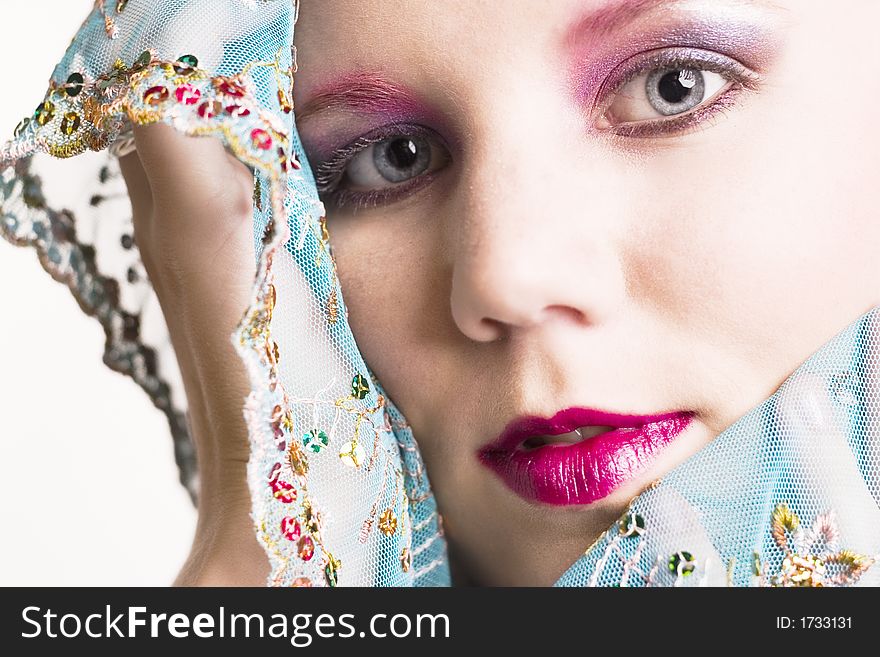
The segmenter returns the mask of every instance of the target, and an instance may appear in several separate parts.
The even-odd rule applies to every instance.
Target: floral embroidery
[[[839,532],[834,512],[830,511],[817,516],[809,529],[805,530],[801,525],[799,517],[785,504],[781,502],[774,510],[771,521],[771,534],[776,544],[784,553],[783,561],[778,572],[770,577],[769,585],[775,587],[807,587],[844,586],[854,584],[874,563],[874,559],[839,547]],[[767,569],[756,555],[756,573],[762,580]]]

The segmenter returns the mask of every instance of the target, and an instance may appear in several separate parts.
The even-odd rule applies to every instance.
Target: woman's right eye
[[[400,196],[429,179],[431,174],[443,168],[451,160],[448,151],[439,138],[414,131],[410,132],[398,127],[395,132],[373,137],[363,137],[330,157],[328,161],[316,167],[316,179],[322,196],[338,205],[350,204],[373,205],[389,202],[392,196]]]
[[[361,151],[350,160],[345,170],[344,180],[348,183],[348,188],[373,189],[404,182],[425,173],[436,159],[436,154],[428,140],[420,136],[395,136],[372,144]]]

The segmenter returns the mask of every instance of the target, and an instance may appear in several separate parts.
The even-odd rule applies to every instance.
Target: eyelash
[[[734,59],[714,52],[688,48],[662,48],[629,58],[614,69],[597,92],[590,114],[595,119],[608,110],[616,94],[628,83],[641,74],[657,68],[693,68],[717,73],[730,80],[730,84],[709,103],[702,103],[690,111],[669,118],[625,124],[600,130],[622,138],[652,138],[684,134],[713,118],[717,118],[736,105],[740,93],[744,90],[758,90],[759,76]],[[327,160],[315,167],[315,177],[319,193],[324,201],[337,209],[348,207],[358,210],[384,205],[406,197],[431,183],[439,171],[425,173],[405,183],[382,189],[356,192],[339,187],[349,162],[360,152],[372,145],[394,136],[420,136],[442,144],[434,130],[415,124],[390,124],[360,137],[334,152]]]

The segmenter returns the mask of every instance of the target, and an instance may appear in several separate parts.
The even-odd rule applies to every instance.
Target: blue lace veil
[[[295,127],[291,96],[296,65],[293,32],[297,8],[290,0],[98,0],[51,77],[46,96],[0,151],[0,200],[3,236],[14,243],[35,248],[45,269],[69,287],[83,309],[102,323],[107,337],[105,363],[134,379],[168,417],[183,482],[194,496],[196,470],[175,363],[156,352],[162,330],[148,334],[128,288],[146,283],[104,268],[95,252],[113,247],[82,242],[82,225],[101,222],[132,259],[137,247],[125,239],[128,217],[123,206],[64,210],[44,193],[40,162],[47,156],[63,158],[110,150],[98,176],[108,198],[121,184],[115,157],[131,147],[130,125],[163,122],[185,133],[217,137],[255,173],[253,236],[259,265],[250,304],[232,338],[248,370],[251,392],[243,405],[251,449],[248,473],[254,530],[273,564],[268,586],[445,586],[451,583],[442,525],[412,430],[362,358],[347,320],[348,313],[336,273],[322,206]],[[837,585],[878,583],[880,464],[877,310],[858,318],[812,356],[772,396],[633,501],[624,516],[599,537],[557,582],[561,586],[728,585]]]

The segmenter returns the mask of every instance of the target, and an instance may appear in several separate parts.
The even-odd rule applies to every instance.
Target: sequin
[[[128,4],[129,0],[118,0],[116,5],[116,9],[117,13],[122,13],[125,9]]]
[[[311,580],[306,577],[297,577],[292,581],[291,587],[306,587],[310,588],[313,586]]]
[[[293,108],[284,90],[279,88],[277,93],[280,107],[286,113],[290,113]]]
[[[246,89],[240,84],[232,80],[226,79],[215,79],[214,82],[215,88],[219,93],[236,98],[243,98],[246,94]]]
[[[204,119],[211,119],[223,112],[223,104],[216,100],[209,101],[205,101],[199,106],[197,111],[200,117]]]
[[[400,557],[400,562],[403,572],[407,573],[411,569],[412,563],[412,558],[411,551],[407,548],[403,548]]]
[[[309,536],[304,534],[297,543],[297,550],[299,557],[304,561],[310,561],[314,555],[314,540]]]
[[[197,103],[200,100],[201,94],[200,90],[194,87],[191,84],[187,83],[178,86],[175,92],[178,102],[188,105],[192,105]]]
[[[67,112],[62,120],[60,128],[62,133],[69,136],[78,130],[81,124],[81,120],[78,114],[74,112]]]
[[[121,245],[124,249],[129,250],[133,247],[134,241],[132,234],[123,234],[120,239]]]
[[[143,98],[146,103],[150,105],[157,105],[165,101],[169,98],[170,94],[169,90],[165,87],[160,85],[151,87],[144,93]]]
[[[694,572],[696,565],[695,559],[692,554],[686,551],[681,551],[672,555],[668,562],[668,567],[670,571],[678,575],[685,576],[689,576]]]
[[[301,528],[299,522],[293,517],[288,516],[281,519],[281,534],[287,539],[291,541],[297,541],[301,535]]]
[[[19,137],[22,133],[27,127],[30,123],[31,119],[27,117],[22,119],[16,127],[13,133],[14,137]]]
[[[329,324],[335,324],[338,320],[338,300],[336,288],[332,287],[327,304],[327,320]]]
[[[645,521],[643,517],[633,512],[628,512],[618,523],[620,534],[626,537],[640,535],[644,532],[645,526]]]
[[[128,341],[135,341],[139,339],[140,321],[139,316],[131,313],[123,313],[122,317],[123,319],[122,323],[123,329],[122,331],[124,339]]]
[[[392,509],[387,509],[380,515],[378,527],[383,534],[387,536],[392,536],[396,531],[398,522]]]
[[[360,400],[365,398],[368,394],[370,390],[367,380],[362,374],[356,374],[352,380],[351,386],[352,394],[355,398]]]
[[[304,476],[308,470],[308,464],[303,453],[299,442],[295,440],[291,440],[288,449],[288,463],[292,471],[299,476]]]
[[[327,561],[324,568],[325,579],[329,587],[336,587],[338,583],[338,570],[341,566],[341,562],[332,555],[328,553],[327,556]]]
[[[275,462],[271,468],[268,477],[268,481],[271,486],[278,478],[280,474],[281,467],[281,463]]]
[[[108,76],[102,77],[96,81],[95,85],[97,89],[103,92],[107,91],[111,87],[115,84],[120,81],[119,77],[115,75]]]
[[[37,108],[34,114],[34,118],[40,126],[44,126],[54,118],[55,110],[55,105],[50,101],[43,101]]]
[[[84,83],[84,78],[82,74],[77,72],[69,74],[65,88],[67,95],[71,97],[76,97],[81,93]]]
[[[283,415],[281,419],[281,423],[282,427],[289,431],[293,431],[293,416],[291,410],[288,409]],[[277,350],[276,353],[277,356]]]
[[[184,55],[179,58],[173,67],[175,72],[181,75],[187,75],[193,72],[193,71],[198,65],[198,59],[193,55]]]
[[[307,530],[314,535],[319,535],[321,530],[320,521],[318,514],[314,512],[310,502],[304,500],[303,507],[303,516]]]
[[[245,117],[250,114],[250,110],[242,106],[235,104],[226,107],[226,111],[230,116],[237,117]]]
[[[262,198],[262,185],[260,176],[255,176],[255,182],[253,192],[253,201],[255,206],[257,207],[258,211],[262,211],[263,207]]]
[[[357,441],[350,441],[345,444],[339,454],[339,458],[345,465],[357,468],[363,463],[366,455],[364,448]]]
[[[313,452],[318,453],[329,444],[329,439],[326,433],[318,429],[313,428],[307,433],[303,435],[302,441],[304,446],[312,450]]]
[[[280,355],[279,349],[277,343],[273,340],[267,342],[266,347],[267,360],[271,363],[277,363],[279,359]]]
[[[151,51],[147,50],[142,52],[134,62],[131,69],[132,72],[137,72],[142,70],[146,68],[152,61],[152,56]]]
[[[286,152],[283,147],[279,147],[278,150],[279,162],[280,166],[283,171],[288,171],[288,160]]]
[[[251,131],[251,141],[254,147],[261,150],[269,150],[273,144],[272,139],[268,132],[258,128]]]
[[[284,481],[276,479],[271,485],[274,498],[279,501],[286,504],[294,502],[297,497],[297,493],[293,485]]]

